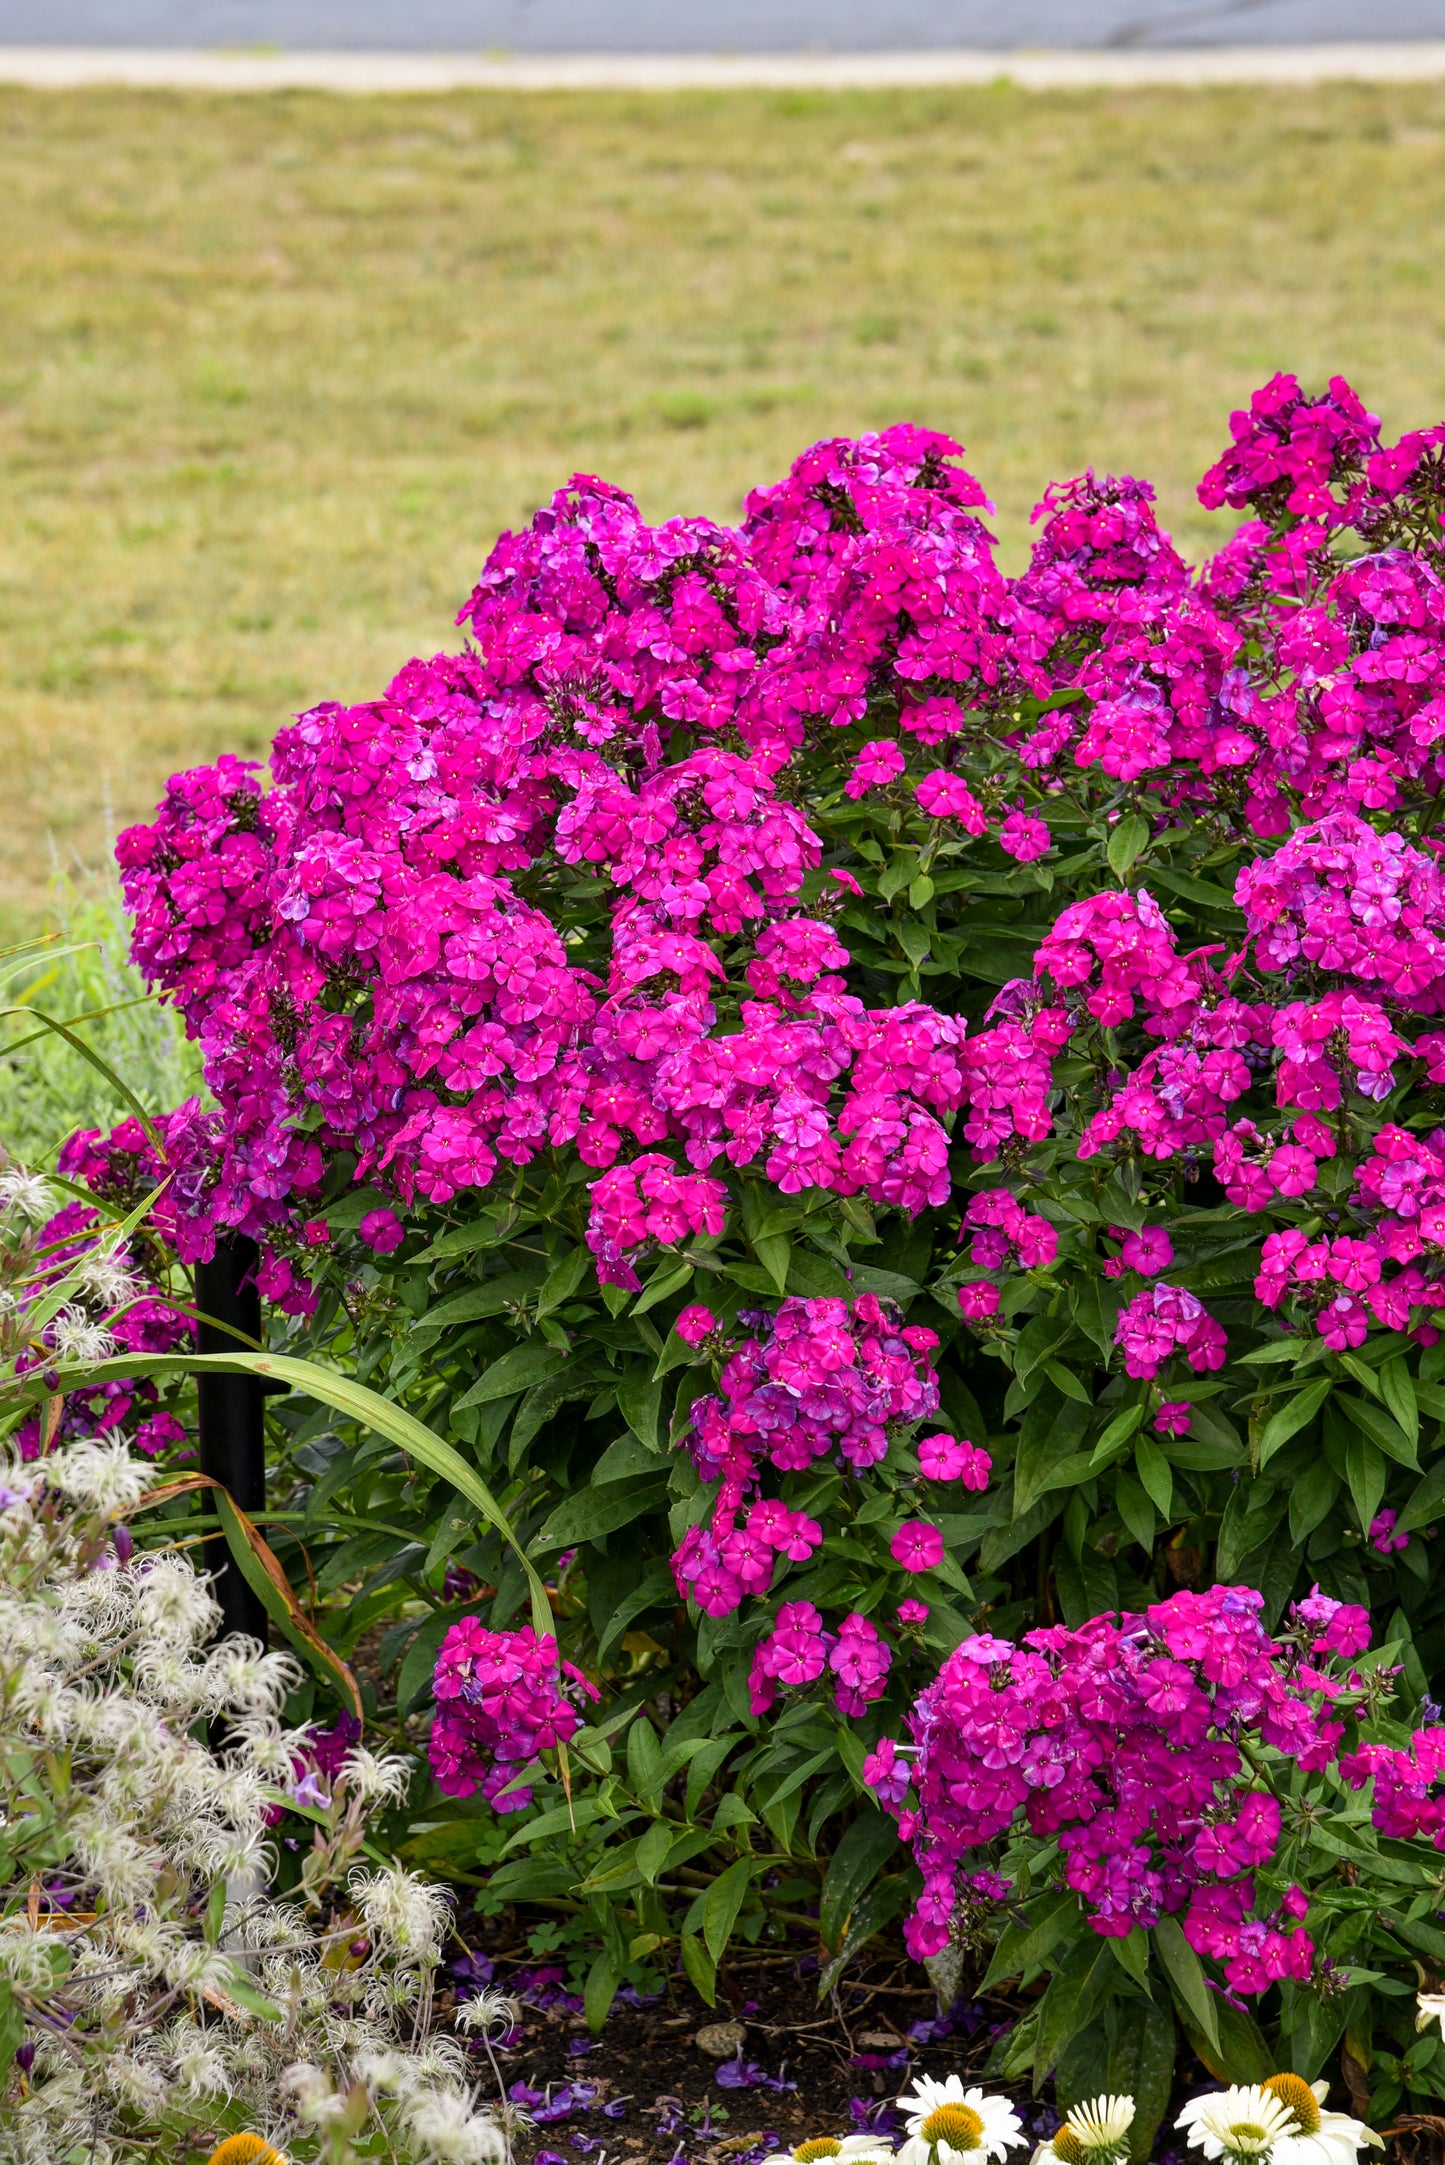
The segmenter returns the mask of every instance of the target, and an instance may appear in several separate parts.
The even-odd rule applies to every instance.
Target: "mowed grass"
[[[440,649],[491,542],[579,468],[627,486],[653,518],[687,510],[725,518],[812,439],[909,418],[955,432],[997,502],[1006,562],[1023,560],[1029,510],[1047,483],[1090,466],[1152,476],[1167,520],[1196,552],[1222,531],[1194,504],[1193,483],[1225,439],[1228,411],[1275,368],[1348,375],[1394,430],[1445,416],[1445,86],[1031,95],[1009,89],[857,95],[519,96],[371,99],[0,92],[0,459],[3,463],[0,910],[13,926],[35,919],[54,857],[97,861],[113,826],[147,813],[169,771],[230,749],[257,757],[289,713],[318,699],[369,697],[410,653]]]

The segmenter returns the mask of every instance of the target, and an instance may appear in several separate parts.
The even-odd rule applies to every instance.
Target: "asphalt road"
[[[723,53],[915,51],[970,47],[999,51],[1031,46],[1157,51],[1193,47],[1445,39],[1445,0],[1230,0],[701,0],[498,0],[0,0],[0,45],[153,48],[279,47],[286,50],[561,53]]]

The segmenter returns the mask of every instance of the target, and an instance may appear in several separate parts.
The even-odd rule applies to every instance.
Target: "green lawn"
[[[54,852],[98,859],[110,824],[145,813],[169,770],[229,748],[258,754],[289,711],[317,699],[368,695],[409,652],[438,648],[491,540],[577,468],[633,488],[648,513],[735,514],[742,494],[816,437],[913,417],[957,433],[998,504],[1007,561],[1017,564],[1041,487],[1090,464],[1152,475],[1173,525],[1195,549],[1211,535],[1191,485],[1224,437],[1228,409],[1274,368],[1346,373],[1396,429],[1445,415],[1445,284],[1438,272],[1445,190],[1445,86],[1332,87],[1306,91],[641,95],[360,99],[0,92],[0,212],[4,304],[0,412],[6,515],[0,546],[6,818],[0,824],[0,912],[24,921],[40,907]]]

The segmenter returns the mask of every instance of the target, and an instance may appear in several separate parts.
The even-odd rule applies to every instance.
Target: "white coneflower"
[[[1247,2165],[1247,2161],[1272,2157],[1276,2142],[1293,2129],[1295,2121],[1289,2108],[1259,2084],[1231,2087],[1188,2102],[1175,2124],[1186,2131],[1189,2145],[1203,2150],[1206,2159],[1230,2159],[1236,2165]]]
[[[1135,2100],[1129,2095],[1102,2095],[1073,2107],[1061,2128],[1035,2151],[1032,2165],[1105,2165],[1118,2157],[1136,2114]]]
[[[1291,2113],[1292,2125],[1273,2147],[1274,2165],[1354,2165],[1359,2149],[1368,2145],[1383,2147],[1383,2139],[1363,2123],[1347,2115],[1323,2109],[1329,2086],[1323,2079],[1312,2084],[1298,2075],[1287,2071],[1272,2076],[1261,2086]]]
[[[89,1363],[104,1361],[117,1351],[117,1342],[113,1334],[103,1325],[95,1321],[84,1309],[73,1303],[68,1303],[55,1314],[46,1328],[48,1342],[60,1359]]]
[[[763,2165],[826,2165],[826,2161],[837,2159],[849,2161],[851,2165],[873,2165],[873,2161],[890,2159],[893,2154],[890,2145],[877,2136],[858,2134],[841,2137],[825,2136],[806,2138],[790,2150],[774,2153],[763,2161]]]
[[[899,2108],[908,2114],[909,2138],[897,2152],[901,2165],[956,2165],[1003,2157],[1008,2149],[1025,2141],[1018,2114],[1006,2099],[987,2096],[979,2087],[966,2089],[960,2077],[951,2075],[941,2082],[929,2077],[918,2078],[913,2093],[899,2098]]]

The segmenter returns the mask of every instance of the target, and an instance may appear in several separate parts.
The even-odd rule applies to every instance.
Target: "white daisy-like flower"
[[[1432,2019],[1440,2024],[1442,2036],[1445,2036],[1445,1994],[1432,1994],[1420,1993],[1417,1999],[1417,2030],[1424,2031]]]
[[[1294,2130],[1295,2119],[1291,2109],[1263,2087],[1259,2084],[1236,2086],[1189,2101],[1175,2124],[1186,2131],[1189,2146],[1202,2149],[1207,2160],[1230,2159],[1237,2165],[1257,2159],[1272,2159],[1276,2142]]]
[[[1135,2100],[1129,2095],[1102,2095],[1075,2106],[1053,2138],[1035,2151],[1031,2165],[1104,2165],[1106,2161],[1117,2157],[1135,2117]]]
[[[908,2114],[908,2138],[897,2153],[900,2165],[980,2165],[983,2160],[1003,2158],[1008,2149],[1025,2141],[1018,2114],[1006,2099],[988,2096],[978,2087],[966,2089],[960,2077],[951,2075],[942,2081],[920,2076],[913,2092],[898,2099],[899,2108]]]
[[[1273,2153],[1274,2165],[1354,2165],[1359,2150],[1366,2145],[1383,2147],[1382,2138],[1358,2120],[1344,2114],[1323,2109],[1329,2085],[1323,2080],[1311,2084],[1295,2073],[1280,2073],[1268,2078],[1262,2087],[1291,2112],[1293,2126],[1276,2142]]]
[[[842,2137],[828,2136],[811,2137],[798,2143],[790,2150],[774,2153],[763,2161],[763,2165],[825,2165],[829,2160],[868,2161],[891,2159],[893,2154],[890,2145],[875,2135],[857,2134]]]

